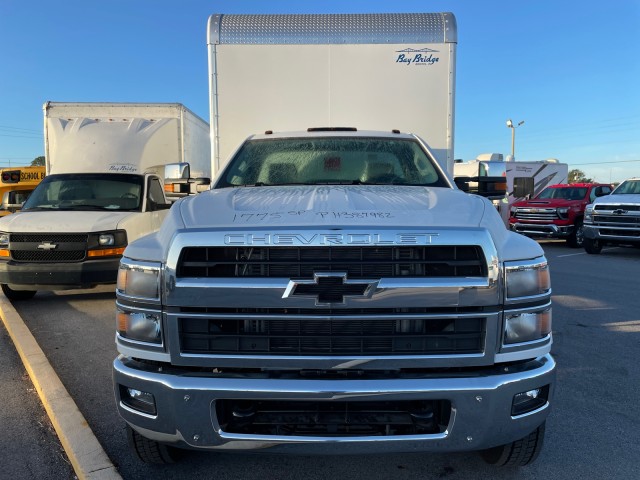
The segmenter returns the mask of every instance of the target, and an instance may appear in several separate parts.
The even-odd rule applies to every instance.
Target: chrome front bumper
[[[510,225],[512,231],[523,234],[533,236],[562,237],[568,236],[572,233],[574,226],[558,226],[554,224],[535,224],[515,223]]]
[[[142,435],[156,441],[190,449],[255,450],[301,454],[327,454],[429,451],[462,451],[479,450],[511,442],[527,435],[544,422],[549,413],[556,373],[554,360],[549,354],[521,364],[497,366],[489,370],[481,369],[456,376],[417,375],[411,378],[345,379],[297,379],[267,378],[248,375],[199,375],[183,371],[143,370],[142,365],[121,355],[113,363],[114,387],[119,413],[129,425]],[[224,399],[303,401],[371,401],[446,400],[451,403],[450,421],[442,433],[424,435],[354,436],[280,436],[230,433],[223,431],[217,420],[215,402]],[[513,395],[549,385],[549,401],[532,412],[517,416],[511,416]],[[156,415],[145,414],[124,405],[120,397],[120,385],[154,394],[157,411]]]

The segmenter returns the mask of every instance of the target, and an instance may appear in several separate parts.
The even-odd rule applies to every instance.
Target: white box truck
[[[115,283],[120,257],[128,243],[159,228],[171,204],[165,195],[164,178],[176,176],[176,191],[196,190],[196,182],[189,183],[189,178],[198,177],[198,184],[204,184],[210,176],[210,145],[208,124],[180,104],[140,103],[68,103],[46,102],[44,106],[44,132],[47,175],[26,201],[20,214],[0,218],[0,283],[5,296],[15,300],[31,298],[38,290],[61,290],[75,288],[87,288],[100,284]],[[171,183],[171,194],[176,195]]]
[[[480,450],[490,464],[523,465],[533,461],[541,449],[555,383],[555,363],[551,355],[551,291],[547,261],[537,242],[507,230],[489,199],[457,190],[448,169],[452,151],[453,62],[457,29],[452,13],[418,14],[332,15],[214,15],[208,20],[214,162],[221,169],[211,190],[176,201],[159,231],[128,244],[121,261],[116,292],[118,357],[113,364],[114,393],[134,453],[146,462],[172,462],[175,448],[302,453],[371,453]],[[264,132],[243,139],[248,128]]]

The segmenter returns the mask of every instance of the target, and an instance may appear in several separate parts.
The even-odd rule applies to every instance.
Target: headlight
[[[551,332],[552,317],[550,308],[541,311],[529,313],[515,313],[506,315],[505,321],[504,344],[509,344],[535,341],[545,337]]]
[[[548,264],[545,258],[543,257],[532,261],[520,262],[505,262],[506,290],[506,299],[510,300],[518,298],[535,296],[550,293],[550,278]]]
[[[557,213],[560,219],[566,219],[568,218],[568,214],[569,208],[567,207],[559,207],[561,208],[557,208]]]
[[[115,245],[115,238],[113,234],[100,234],[98,238],[98,242],[100,246],[111,246]]]
[[[116,288],[118,293],[129,296],[149,299],[152,300],[159,300],[160,296],[160,264],[145,262],[133,263],[127,259],[122,259],[118,272]]]
[[[586,206],[584,214],[584,222],[591,222],[593,218],[593,204],[590,204]]]
[[[150,343],[161,344],[161,324],[160,315],[155,313],[139,312],[131,312],[118,309],[117,311],[116,326],[118,334],[123,337],[132,340]]]
[[[8,248],[9,244],[9,234],[4,232],[0,232],[0,248]]]

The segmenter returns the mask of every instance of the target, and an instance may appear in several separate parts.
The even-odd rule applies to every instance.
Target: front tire
[[[583,246],[585,238],[584,235],[584,231],[583,222],[579,219],[575,224],[572,232],[568,238],[567,236],[567,242],[570,247],[574,248],[578,248]]]
[[[585,236],[583,244],[585,251],[589,254],[600,254],[602,250],[602,245],[600,241],[596,239],[593,239],[587,238]]]
[[[16,290],[12,289],[6,284],[2,284],[1,287],[4,294],[9,300],[20,301],[28,300],[34,297],[37,291],[33,290]]]
[[[178,458],[178,454],[177,449],[149,439],[141,435],[127,424],[127,437],[129,446],[137,458],[145,463],[152,464],[163,465],[175,463]]]
[[[542,449],[545,431],[545,423],[542,423],[536,430],[525,437],[508,444],[481,451],[480,454],[487,463],[498,466],[525,466],[535,461]]]

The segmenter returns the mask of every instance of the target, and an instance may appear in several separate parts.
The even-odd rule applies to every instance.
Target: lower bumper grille
[[[442,400],[422,401],[369,402],[344,401],[316,402],[292,401],[255,401],[230,399],[216,402],[216,414],[222,430],[229,433],[263,435],[294,436],[375,436],[436,434],[444,432],[449,422],[451,409],[451,402]]]
[[[384,319],[288,318],[194,318],[182,317],[178,320],[181,352],[185,354],[235,354],[312,355],[335,356],[354,355],[459,354],[482,354],[485,340],[485,317]]]

